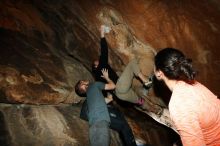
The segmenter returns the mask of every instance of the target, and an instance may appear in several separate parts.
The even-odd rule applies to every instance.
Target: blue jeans
[[[109,123],[106,121],[101,121],[97,122],[89,127],[89,134],[90,146],[109,146],[110,144],[110,138]]]

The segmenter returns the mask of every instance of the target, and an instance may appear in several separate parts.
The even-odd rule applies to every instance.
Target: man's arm
[[[105,84],[105,88],[103,89],[107,90],[111,90],[115,89],[116,86],[114,82],[109,78],[108,71],[107,69],[102,69],[102,75],[103,73],[102,77],[108,82]]]
[[[104,66],[106,66],[108,63],[108,47],[107,42],[105,38],[105,29],[104,31],[105,27],[103,24],[100,29],[101,40],[100,41],[101,52],[99,60],[99,63]]]
[[[106,96],[105,99],[106,104],[107,104],[113,101],[113,97],[111,93],[108,92],[107,94],[107,98]]]

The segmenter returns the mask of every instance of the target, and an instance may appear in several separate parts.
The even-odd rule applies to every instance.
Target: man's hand
[[[107,92],[107,97],[105,99],[106,104],[107,104],[113,101],[113,95],[111,93]]]
[[[109,77],[108,70],[107,69],[103,69],[101,70],[103,75],[100,77],[103,77],[107,82],[107,84],[105,84],[105,90],[112,90],[116,88],[114,87],[116,87],[114,83]]]
[[[101,39],[102,38],[106,37],[105,36],[105,25],[101,25],[100,30]]]
[[[104,35],[108,33],[112,30],[111,29],[110,27],[105,25],[101,25],[100,28],[100,32],[101,38],[104,38],[106,36]]]
[[[101,77],[105,79],[107,82],[109,79],[108,70],[104,68],[105,69],[100,70],[102,71],[102,76]]]

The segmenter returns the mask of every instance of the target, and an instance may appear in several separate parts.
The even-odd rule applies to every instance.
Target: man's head
[[[86,92],[89,84],[89,81],[87,80],[80,80],[76,83],[75,88],[75,92],[80,96],[86,96]]]
[[[99,60],[95,60],[93,63],[93,68],[96,69],[97,68],[99,64]]]

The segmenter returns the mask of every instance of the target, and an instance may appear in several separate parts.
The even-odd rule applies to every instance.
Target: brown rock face
[[[88,131],[88,123],[80,119],[79,120],[79,116],[81,105],[77,105],[73,106],[63,104],[54,106],[50,105],[43,105],[39,106],[33,105],[19,105],[1,104],[0,109],[0,127],[1,125],[0,133],[0,142],[1,146],[67,146],[89,146]],[[148,143],[153,145],[162,146],[166,143],[167,145],[171,145],[174,138],[168,136],[176,136],[171,134],[173,132],[158,124],[148,117],[142,115],[136,111],[129,109],[128,117],[127,117],[130,125],[133,130],[135,137],[140,138],[144,140]],[[118,134],[116,131],[111,130],[111,146],[122,146],[122,144]],[[140,118],[135,117],[140,115]],[[162,141],[159,139],[163,139]]]
[[[220,17],[218,1],[202,2],[196,2],[186,1],[182,2],[173,0],[172,2],[160,1],[107,1],[97,2],[86,1],[82,2],[76,1],[55,2],[51,1],[14,2],[10,1],[0,3],[1,11],[0,30],[1,36],[1,68],[0,72],[2,100],[10,102],[33,103],[51,103],[72,102],[74,95],[69,97],[72,88],[78,77],[83,76],[92,79],[87,75],[92,61],[98,57],[99,45],[99,36],[98,29],[101,24],[107,24],[113,29],[107,37],[110,47],[110,63],[116,71],[121,71],[131,58],[136,57],[144,58],[141,68],[148,75],[152,72],[153,64],[153,59],[155,52],[161,48],[169,47],[173,47],[181,49],[194,60],[195,64],[199,71],[199,80],[206,85],[218,96],[220,92],[218,87],[219,77],[215,75],[218,74],[220,69],[218,56],[220,55],[218,42],[220,35],[219,31],[220,23],[218,18]]]
[[[7,105],[2,105],[0,109],[0,114],[1,126],[4,126],[4,130],[0,130],[1,138],[1,145],[20,146],[41,146],[45,145],[52,146],[84,146],[89,145],[88,136],[88,125],[86,122],[79,119],[78,116],[80,108],[75,106],[74,107],[63,105],[55,107],[56,106],[39,106],[19,105],[15,106]],[[112,145],[121,145],[120,140],[116,132],[112,132]],[[10,121],[10,123],[6,123],[3,121]]]
[[[171,47],[178,48],[188,55],[192,59],[199,73],[198,80],[212,90],[216,95],[220,96],[220,89],[218,85],[220,81],[220,62],[219,58],[220,54],[220,49],[218,41],[220,40],[220,3],[218,0],[202,1],[156,0],[147,1],[141,0],[85,0],[81,1],[75,0],[45,0],[17,1],[9,0],[0,2],[0,102],[10,104],[15,103],[36,104],[57,104],[78,102],[80,100],[73,90],[75,83],[80,79],[86,79],[93,80],[91,74],[91,62],[98,58],[99,50],[99,25],[104,24],[110,26],[112,30],[106,37],[109,44],[109,61],[111,65],[117,72],[121,72],[125,66],[132,58],[137,57],[142,60],[140,66],[145,75],[150,75],[153,71],[153,59],[156,52],[162,48]],[[43,122],[45,116],[43,112],[56,114],[54,118],[59,117],[57,122],[64,123],[66,122],[54,108],[40,109],[34,107],[29,110],[25,110],[26,114],[20,112],[16,113],[16,117],[27,115],[39,115],[38,117],[28,121],[21,122],[30,129],[36,129],[35,134],[41,134],[42,139],[47,135],[43,128],[46,127],[51,130],[53,125],[47,124],[53,122],[48,119]],[[169,100],[169,92],[156,83],[155,90],[150,90],[150,102],[165,107]],[[65,126],[61,126],[59,130],[49,135],[54,138],[61,132],[61,139],[56,141],[57,144],[75,145],[76,140],[71,131]],[[15,119],[8,116],[16,108],[12,106],[12,108],[1,108],[1,113],[0,118],[7,119],[5,125]],[[11,138],[20,139],[6,132],[5,135],[11,145],[16,145]],[[134,80],[134,88],[141,85],[139,81]],[[68,122],[73,121],[77,123],[79,119],[66,119]],[[33,141],[42,142],[33,136]],[[17,128],[17,136],[22,131]],[[4,130],[10,132],[10,126]],[[28,140],[27,143],[21,143],[21,145],[29,145]],[[55,145],[53,141],[48,145]],[[27,139],[27,135],[21,138]],[[47,145],[43,141],[41,145]],[[135,124],[137,120],[130,123]],[[83,127],[80,131],[86,130]],[[84,136],[78,139],[84,139]],[[157,145],[163,145],[158,142]],[[61,143],[64,138],[65,142]],[[117,144],[117,136],[115,140]],[[151,137],[155,141],[159,141]]]

